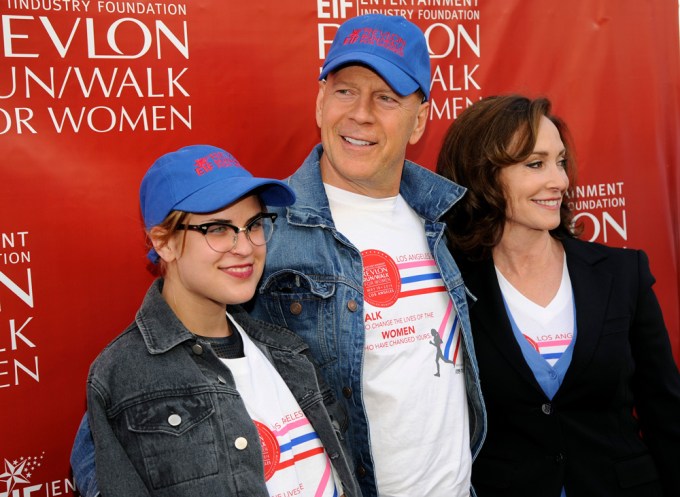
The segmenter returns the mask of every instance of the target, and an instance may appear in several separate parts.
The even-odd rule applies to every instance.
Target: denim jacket
[[[161,496],[214,497],[218,496],[269,497],[265,484],[262,450],[258,433],[235,386],[231,373],[215,354],[207,342],[191,334],[180,322],[161,296],[162,280],[157,280],[150,288],[133,323],[101,353],[91,367],[88,379],[88,414],[95,445],[97,483],[103,496]],[[339,437],[347,425],[347,420],[330,389],[322,381],[309,357],[306,345],[290,331],[253,319],[239,307],[228,307],[230,313],[279,372],[319,436],[343,485],[346,497],[357,496],[358,492]]]
[[[362,264],[361,253],[335,227],[321,177],[319,162],[323,148],[318,144],[303,164],[287,181],[297,194],[296,203],[290,207],[274,209],[279,215],[276,232],[269,243],[265,269],[251,314],[258,318],[288,328],[297,334],[307,343],[327,382],[333,387],[338,398],[343,399],[350,415],[349,438],[350,449],[353,453],[354,465],[364,497],[376,496],[377,492],[369,441],[369,433],[362,392],[362,374],[364,342]],[[461,275],[447,247],[444,235],[445,225],[440,219],[464,193],[465,189],[416,164],[405,161],[399,193],[425,221],[425,230],[429,246],[462,324],[465,364],[466,385],[470,410],[470,427],[472,458],[476,457],[486,433],[486,413],[484,409],[471,333],[465,289]]]

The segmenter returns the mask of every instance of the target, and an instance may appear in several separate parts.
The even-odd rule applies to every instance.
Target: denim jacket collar
[[[158,278],[150,287],[138,311],[135,319],[146,346],[150,354],[161,354],[186,341],[194,338],[174,313],[161,294],[163,286],[163,278]]]
[[[433,172],[410,161],[405,160],[400,187],[400,192],[406,202],[423,218],[430,221],[437,221],[465,194],[465,188]],[[332,218],[328,201],[323,186],[319,162],[323,151],[322,144],[317,144],[302,165],[289,179],[290,186],[295,190],[297,198],[296,203],[287,208],[289,222],[294,225],[335,227]],[[423,189],[424,184],[427,188]]]
[[[258,320],[252,317],[245,311],[243,307],[235,305],[229,305],[226,309],[232,317],[242,326],[244,330],[254,342],[258,342],[271,350],[278,350],[296,354],[304,351],[308,349],[307,345],[298,335],[287,329],[272,324],[268,322]]]
[[[163,279],[159,278],[150,287],[136,316],[136,323],[140,331],[147,349],[152,354],[161,354],[188,340],[195,340],[196,336],[189,331],[177,317],[162,296]],[[296,335],[290,331],[253,318],[240,306],[233,305],[225,308],[243,328],[253,340],[262,344],[271,349],[276,349],[294,353],[299,353],[307,348],[306,344]]]

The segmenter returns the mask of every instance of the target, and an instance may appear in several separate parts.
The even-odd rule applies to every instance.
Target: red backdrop
[[[647,250],[676,356],[680,361],[679,284],[680,59],[677,0],[574,0],[568,3],[537,0],[270,0],[255,2],[196,0],[189,3],[80,0],[4,0],[0,6],[0,157],[0,465],[0,497],[73,495],[68,457],[76,428],[85,408],[85,383],[88,367],[99,351],[130,322],[152,277],[147,270],[137,194],[140,177],[157,156],[190,143],[210,143],[227,149],[254,172],[282,178],[293,172],[319,138],[313,117],[319,67],[338,24],[346,18],[368,11],[405,15],[426,32],[432,54],[433,74],[431,118],[424,139],[409,151],[410,158],[432,169],[445,129],[463,108],[484,95],[513,92],[548,96],[572,129],[578,154],[580,187],[573,201],[586,227],[586,237],[610,244]]]

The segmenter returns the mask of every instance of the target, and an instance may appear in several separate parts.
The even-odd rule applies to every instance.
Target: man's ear
[[[326,85],[326,81],[322,80],[323,81],[319,81],[319,89],[316,100],[316,104],[315,113],[317,126],[321,129],[322,115],[323,101],[325,93]]]
[[[409,139],[409,144],[414,145],[419,141],[423,134],[428,120],[430,102],[426,101],[421,103],[416,116],[416,120],[414,128],[411,135]]]

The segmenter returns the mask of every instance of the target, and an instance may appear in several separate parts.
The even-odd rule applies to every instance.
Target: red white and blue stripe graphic
[[[399,296],[401,298],[440,292],[447,292],[441,279],[441,276],[433,259],[397,264],[400,274],[402,287]]]
[[[446,292],[440,273],[433,259],[397,264],[400,274],[402,287],[398,298],[410,297],[434,293]],[[453,303],[449,297],[446,311],[437,330],[442,340],[444,357],[456,364],[460,348],[460,342],[459,319],[457,313],[453,313]]]
[[[524,335],[525,338],[536,351],[553,367],[561,357],[570,344],[571,342],[571,338],[550,340],[537,341],[526,335]]]
[[[319,438],[306,417],[297,421],[287,424],[279,430],[272,430],[277,438],[283,438],[288,441],[280,445],[280,459],[276,467],[277,472],[293,466],[302,460],[318,456],[325,458],[325,468],[320,481],[314,494],[315,497],[320,497],[324,495],[333,495],[333,497],[337,497],[338,492],[333,483],[331,476],[331,465]],[[292,434],[293,430],[296,434]]]

